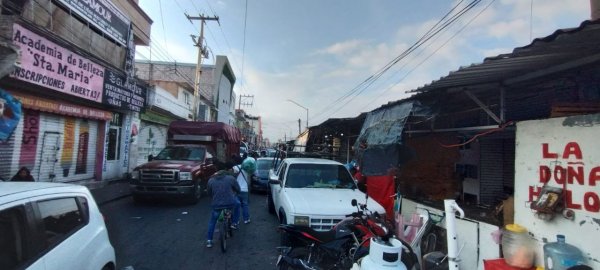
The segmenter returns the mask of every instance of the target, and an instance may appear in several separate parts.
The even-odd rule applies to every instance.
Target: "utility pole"
[[[298,126],[299,134],[301,134],[301,119],[298,119]]]
[[[192,39],[194,43],[194,46],[198,47],[198,54],[195,78],[194,89],[193,116],[192,120],[196,121],[198,117],[199,97],[199,88],[201,72],[202,57],[208,58],[208,53],[207,46],[204,45],[204,27],[205,21],[216,20],[220,25],[218,16],[213,17],[209,17],[202,15],[195,17],[185,14],[188,19],[191,23],[194,20],[201,20],[200,36],[196,37],[195,35],[191,35]]]
[[[240,97],[238,103],[238,110],[240,110],[242,105],[247,106],[252,106],[253,104],[254,95],[241,95],[240,93]],[[242,99],[244,99],[244,103],[242,103]]]

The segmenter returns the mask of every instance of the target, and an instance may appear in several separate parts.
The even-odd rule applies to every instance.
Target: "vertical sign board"
[[[83,18],[109,36],[122,45],[127,46],[127,40],[130,27],[130,21],[123,12],[122,12],[108,0],[96,0],[92,1],[88,0],[58,0],[58,2]]]
[[[517,125],[516,142],[515,179],[515,223],[525,226],[534,236],[538,245],[536,252],[536,264],[543,266],[543,238],[555,243],[557,234],[562,234],[566,236],[566,242],[578,247],[588,259],[588,264],[594,269],[600,269],[600,251],[597,247],[597,241],[600,237],[600,147],[598,147],[598,137],[600,133],[600,114],[592,115],[568,117],[519,122]],[[557,213],[552,220],[543,220],[535,216],[535,212],[530,207],[530,202],[538,199],[541,189],[545,185],[564,189],[564,203],[566,208],[574,211],[574,219],[570,220],[563,217],[561,213]]]

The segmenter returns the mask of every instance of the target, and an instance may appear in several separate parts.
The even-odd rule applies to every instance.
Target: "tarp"
[[[181,135],[197,135],[210,136],[221,139],[227,143],[241,143],[241,134],[238,128],[219,122],[190,121],[172,121],[169,126],[168,133],[168,139],[172,139],[174,134]]]
[[[405,124],[409,116],[413,113],[420,115],[427,115],[431,114],[430,110],[423,106],[417,101],[404,101],[400,103],[386,106],[382,108],[369,112],[364,122],[359,136],[355,144],[355,149],[358,149],[357,153],[357,157],[361,171],[365,176],[370,176],[385,175],[388,169],[397,167],[397,166],[410,158],[411,154],[410,150],[402,145],[402,133]]]

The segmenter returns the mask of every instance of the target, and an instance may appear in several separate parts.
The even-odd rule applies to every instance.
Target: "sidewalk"
[[[111,201],[129,196],[131,195],[128,181],[125,179],[120,180],[108,181],[97,181],[81,184],[88,188],[92,194],[98,205],[102,205]]]

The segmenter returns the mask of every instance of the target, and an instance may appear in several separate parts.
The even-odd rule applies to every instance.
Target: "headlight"
[[[136,180],[140,178],[139,175],[140,175],[140,171],[135,170],[135,172],[134,170],[131,174],[131,179]]]
[[[309,223],[310,218],[307,216],[295,216],[294,219],[294,224],[297,225],[303,226],[307,226],[311,225]]]
[[[179,176],[179,180],[185,181],[186,180],[192,180],[192,177],[191,172],[180,172]]]

